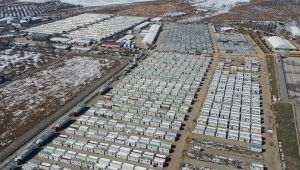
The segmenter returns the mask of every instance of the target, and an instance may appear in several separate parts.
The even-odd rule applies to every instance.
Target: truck
[[[26,149],[21,152],[14,160],[13,163],[19,164],[17,163],[19,163],[26,157],[36,149],[36,144],[32,143],[28,144],[30,145],[27,145]]]
[[[71,119],[71,117],[69,116],[65,118],[60,122],[53,127],[54,130],[56,131],[60,130],[58,129],[64,126],[64,125],[68,123]]]
[[[50,138],[55,132],[56,131],[52,129],[50,130],[46,133],[41,136],[35,143],[38,147],[39,146],[44,142]]]
[[[84,104],[80,104],[82,105],[77,106],[75,110],[73,111],[72,111],[71,115],[75,117],[76,116],[84,109],[86,105]]]
[[[99,94],[103,94],[104,93],[110,88],[108,84],[106,84],[102,86],[99,90]]]

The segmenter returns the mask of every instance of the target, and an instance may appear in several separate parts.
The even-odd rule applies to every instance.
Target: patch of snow
[[[14,73],[18,73],[21,74],[31,69],[40,67],[43,64],[54,59],[59,56],[52,57],[50,54],[46,55],[40,53],[25,51],[15,51],[11,49],[7,49],[7,50],[0,51],[0,73],[3,73],[9,76],[13,76]],[[22,66],[26,66],[21,69],[19,68]],[[31,67],[28,66],[31,65]],[[49,59],[51,60],[46,60]]]
[[[228,12],[232,8],[239,5],[247,4],[251,0],[225,0],[227,1],[221,0],[190,0],[190,3],[195,7],[198,9],[205,9],[210,11],[206,13],[205,12],[205,16],[193,16],[177,21],[180,22],[193,22],[200,21],[204,18],[215,16],[221,14]]]
[[[121,4],[125,4],[141,2],[151,1],[153,0],[60,0],[61,2],[66,3],[78,5],[89,6],[101,6],[110,5]],[[18,0],[21,2],[33,2],[40,3],[49,1],[51,0]]]
[[[104,60],[88,57],[81,57],[74,57],[57,63],[50,66],[44,70],[35,73],[23,79],[17,80],[0,89],[0,95],[1,99],[0,106],[0,119],[1,121],[0,136],[6,139],[14,139],[17,131],[31,122],[37,122],[51,114],[62,105],[72,98],[72,96],[82,90],[87,85],[91,84],[93,80],[102,75],[102,66],[109,66],[112,62],[108,60],[106,64],[101,64]],[[40,120],[36,120],[37,116]],[[0,138],[0,143],[3,142]]]

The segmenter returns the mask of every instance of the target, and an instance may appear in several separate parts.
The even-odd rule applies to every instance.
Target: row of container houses
[[[83,117],[79,118],[77,122],[82,125],[88,125],[107,130],[112,130],[124,132],[128,134],[136,134],[150,137],[158,139],[163,139],[172,141],[176,141],[175,140],[177,136],[177,131],[180,130],[181,122],[168,120],[163,120],[163,121],[149,117],[146,117],[140,120],[139,124],[137,124],[137,116],[131,117],[134,123],[126,123],[118,121],[119,119],[113,120],[109,120],[97,119],[97,117]],[[93,131],[95,138],[97,133],[101,133],[102,136],[108,134],[102,134],[102,130],[96,131],[95,128],[90,128],[82,130],[83,126],[72,126],[67,129],[67,133],[74,134],[79,134],[83,136],[90,133],[85,132]],[[145,125],[150,125],[154,127],[151,127]]]
[[[94,153],[100,155],[105,155],[105,156],[118,158],[120,160],[128,160],[134,162],[138,162],[156,167],[163,167],[166,161],[166,156],[162,154],[158,154],[156,153],[143,151],[126,147],[120,147],[119,145],[115,145],[102,142],[100,142],[79,138],[69,136],[65,135],[60,135],[53,142],[54,145],[59,146],[59,148],[54,147],[50,146],[45,147],[38,155],[40,157],[46,158],[67,163],[73,164],[72,162],[72,158],[78,158],[73,161],[78,163],[74,165],[82,166],[83,162],[87,161],[91,163],[90,166],[95,166],[95,164],[100,163],[101,165],[101,159],[109,160],[109,159],[91,155],[84,154],[79,150],[89,153]],[[148,138],[141,138],[140,141],[142,147],[142,144],[148,142],[148,147],[158,148],[158,142],[154,140],[146,139]],[[161,148],[167,148],[171,146],[167,143],[160,143]],[[72,148],[72,150],[64,149],[60,147],[63,146],[66,148]],[[136,138],[132,137],[131,140],[137,140]],[[108,132],[112,135],[115,134],[112,132]],[[78,159],[80,159],[80,163]]]
[[[195,133],[229,139],[236,140],[258,144],[262,144],[262,138],[261,134],[262,130],[261,124],[263,120],[260,116],[262,112],[260,106],[261,106],[260,85],[252,80],[257,78],[257,76],[251,73],[251,68],[249,72],[242,72],[235,70],[235,72],[230,74],[229,68],[225,67],[226,63],[222,62],[219,62],[215,71],[211,84],[209,86],[208,92],[199,116],[197,120],[197,126],[193,132]],[[231,62],[231,60],[227,60],[227,64]]]
[[[168,27],[162,39],[162,41],[159,47],[159,51],[170,51],[184,53],[195,53],[199,54],[204,53],[213,53],[214,50],[213,47],[210,34],[207,25],[195,24],[189,24],[185,25],[172,23]]]

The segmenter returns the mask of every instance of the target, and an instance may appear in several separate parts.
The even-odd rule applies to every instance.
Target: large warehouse
[[[278,36],[273,36],[271,37],[264,37],[264,39],[265,39],[268,46],[274,51],[297,51],[297,48],[287,40],[282,38]]]
[[[296,37],[300,36],[300,29],[296,26],[288,26],[287,28],[286,26],[286,31],[290,33],[291,33],[292,36],[298,36]]]
[[[142,42],[144,45],[149,44],[154,44],[159,35],[159,33],[161,29],[161,25],[157,24],[154,24],[150,27],[149,32],[150,33],[147,33],[142,41]]]

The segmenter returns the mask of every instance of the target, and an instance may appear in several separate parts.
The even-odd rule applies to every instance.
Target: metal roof
[[[162,26],[158,24],[154,24],[150,27],[149,32],[155,33],[159,32],[159,31],[161,27]]]
[[[296,36],[300,36],[300,29],[296,26],[288,26],[290,27],[286,27],[286,30],[290,32],[291,32],[292,35]]]
[[[142,41],[142,43],[144,43],[153,44],[156,37],[157,33],[151,32],[147,34],[146,35]]]
[[[278,36],[271,36],[273,37],[269,37],[265,38],[272,47],[274,49],[280,49],[293,50],[298,49],[293,45],[289,42],[289,41],[282,38]]]

